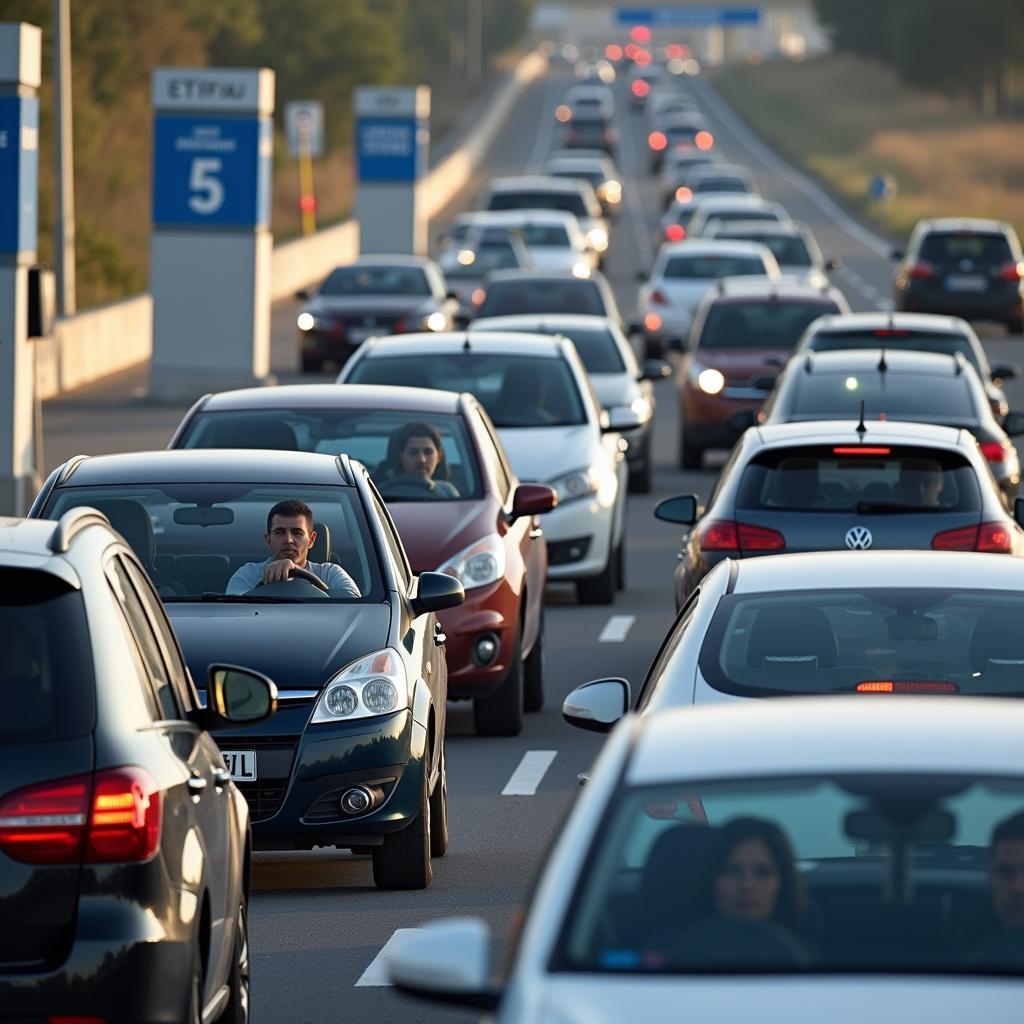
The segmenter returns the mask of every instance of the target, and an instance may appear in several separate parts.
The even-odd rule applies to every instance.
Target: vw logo
[[[845,533],[845,541],[846,547],[852,550],[865,550],[870,548],[873,543],[873,538],[870,530],[863,526],[853,526]]]

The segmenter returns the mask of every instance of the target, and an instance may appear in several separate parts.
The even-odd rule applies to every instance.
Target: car
[[[434,261],[422,257],[399,255],[361,256],[353,263],[333,269],[314,292],[303,289],[295,293],[305,304],[296,318],[301,367],[305,373],[340,367],[366,338],[373,333],[452,329],[459,304],[457,297],[448,288],[442,273]]]
[[[670,1022],[678,1019],[681,1005],[692,1022],[758,1019],[806,1024],[819,1021],[891,1020],[905,1006],[921,1021],[952,1024],[982,1012],[990,1024],[1016,1022],[1022,997],[1019,888],[1024,780],[1018,758],[1024,708],[1014,702],[971,697],[898,699],[861,694],[724,703],[628,718],[613,731],[540,871],[527,911],[496,981],[489,972],[495,955],[487,924],[473,917],[436,921],[402,936],[389,951],[389,979],[401,993],[483,1011],[498,1024],[558,1020]],[[609,701],[588,720],[593,728],[616,707]],[[620,715],[624,686],[616,686]]]
[[[727,558],[836,549],[976,550],[1015,555],[1024,554],[1024,533],[1007,510],[973,435],[962,429],[908,422],[812,421],[751,428],[740,438],[699,517],[696,497],[656,506],[656,517],[683,524],[686,532],[675,575],[676,606],[680,607],[714,565]]]
[[[575,113],[597,116],[606,121],[610,121],[615,115],[615,93],[607,83],[593,82],[581,82],[570,87],[565,94],[562,103]]]
[[[618,325],[622,324],[622,317],[607,279],[597,271],[587,273],[529,270],[497,272],[490,277],[482,302],[476,307],[476,318],[483,318],[499,316],[553,313],[581,314],[605,317]]]
[[[660,218],[653,240],[656,246],[667,242],[679,242],[689,238],[689,225],[699,205],[713,198],[731,198],[735,193],[721,193],[703,192],[696,194],[683,184],[678,190]]]
[[[210,699],[201,706],[167,616],[136,555],[95,509],[75,508],[53,523],[5,517],[0,524],[0,555],[3,718],[0,727],[0,1011],[9,1020],[141,1022],[216,1019],[232,1023],[249,1020],[249,966],[247,919],[250,857],[249,813],[208,730],[226,731],[264,721],[276,711],[274,683],[260,674],[212,658],[200,675]]]
[[[634,63],[630,68],[627,75],[630,105],[634,111],[641,111],[645,108],[648,96],[663,78],[663,73],[661,65],[650,63]]]
[[[675,113],[660,120],[659,126],[648,134],[649,168],[652,174],[660,174],[666,153],[670,151],[696,149],[708,150],[714,145],[714,138],[702,114],[698,113]]]
[[[768,397],[781,367],[786,363],[808,324],[823,316],[849,313],[849,305],[838,288],[813,286],[786,279],[744,278],[721,278],[706,294],[697,310],[676,379],[680,406],[679,468],[690,470],[702,468],[704,452],[710,448],[731,448]]]
[[[480,209],[492,211],[545,209],[560,210],[575,215],[587,238],[588,246],[596,253],[600,267],[608,248],[609,240],[609,224],[605,219],[599,202],[592,186],[586,181],[539,175],[521,175],[491,179],[479,204]]]
[[[1014,228],[1006,222],[979,218],[937,218],[919,221],[912,231],[906,250],[894,249],[892,254],[897,263],[894,278],[894,301],[896,310],[955,315],[970,319],[996,320],[1004,323],[1011,334],[1024,334],[1024,254]]]
[[[959,352],[971,363],[983,384],[994,416],[1001,421],[1010,409],[1002,382],[1020,376],[1021,370],[1016,364],[1002,363],[991,367],[981,342],[968,322],[960,318],[928,314],[869,312],[859,312],[835,317],[826,317],[810,324],[794,350],[794,354],[885,346],[887,351],[909,350],[953,354]]]
[[[985,391],[972,365],[961,355],[865,349],[793,355],[776,382],[776,386],[757,418],[761,423],[778,423],[805,420],[847,419],[857,414],[858,405],[869,419],[907,420],[963,427],[972,433],[1008,503],[1018,493],[1021,472],[1020,459],[1009,437],[1024,435],[1024,415],[1010,411],[999,424],[993,415]]]
[[[757,195],[759,192],[754,179],[748,168],[742,165],[712,163],[714,164],[698,164],[692,167],[687,176],[683,187],[688,189],[694,194],[705,192],[730,193]],[[676,199],[680,198],[677,190]]]
[[[543,174],[555,177],[580,178],[586,180],[592,185],[606,217],[611,218],[617,215],[621,205],[623,196],[623,187],[618,173],[610,158],[606,156],[559,156],[549,158],[544,165]]]
[[[665,155],[659,180],[659,189],[661,196],[661,208],[666,209],[677,196],[677,190],[684,185],[686,179],[694,168],[713,165],[723,160],[716,149],[702,150],[696,148],[675,150]]]
[[[652,92],[648,95],[645,110],[649,129],[657,128],[663,120],[677,114],[691,114],[700,112],[700,107],[690,95],[671,84],[665,83],[654,88]]]
[[[700,200],[687,227],[687,238],[702,238],[706,228],[714,221],[753,220],[786,223],[791,219],[782,205],[759,196],[737,193],[731,194],[709,193],[707,199]]]
[[[755,243],[699,240],[663,244],[649,274],[637,272],[637,280],[643,282],[638,293],[638,330],[643,331],[646,354],[660,355],[666,346],[681,349],[689,335],[695,314],[710,287],[720,278],[742,276],[778,278],[780,274],[775,258],[767,248]]]
[[[454,317],[454,325],[463,326],[473,318],[477,299],[482,292],[491,273],[496,270],[529,268],[535,265],[530,252],[517,231],[503,228],[481,226],[473,231],[462,246],[449,248],[439,255],[437,262],[445,276],[448,286],[459,298],[460,306]]]
[[[414,576],[390,516],[361,465],[346,456],[263,450],[174,450],[71,459],[51,473],[30,510],[32,518],[59,518],[71,509],[87,506],[102,510],[130,544],[161,595],[195,679],[211,660],[252,665],[279,681],[279,708],[270,720],[216,738],[250,807],[254,849],[288,850],[330,845],[372,853],[374,882],[382,889],[424,888],[432,879],[431,858],[447,850],[447,797],[444,752],[447,677],[442,635],[435,613],[462,603],[463,586],[451,576],[429,572]],[[262,584],[266,550],[285,552],[289,545],[298,558],[304,546],[321,576],[293,565],[287,578]],[[299,502],[288,511],[276,510],[282,498]],[[312,508],[313,530],[308,530],[307,510]]]
[[[728,221],[717,219],[709,224],[703,235],[710,239],[744,240],[766,245],[773,253],[784,276],[798,278],[814,285],[823,286],[828,283],[827,273],[839,267],[840,261],[833,258],[825,259],[810,229],[804,224],[795,222],[755,221]]]
[[[558,494],[558,505],[543,521],[547,541],[549,581],[572,581],[581,604],[611,604],[624,581],[625,553],[625,506],[628,482],[622,434],[637,429],[640,420],[632,410],[603,415],[574,344],[565,338],[521,333],[483,332],[467,332],[371,339],[339,374],[338,383],[393,384],[471,391],[487,410],[519,479],[552,485]]]
[[[607,60],[601,58],[578,61],[574,68],[575,77],[585,82],[596,81],[609,84],[614,82],[616,75],[614,66]]]
[[[614,157],[619,143],[619,133],[608,118],[596,111],[591,111],[587,108],[578,107],[565,116],[561,141],[562,146],[566,148],[596,148],[604,150],[609,156]]]
[[[659,359],[648,359],[641,368],[631,345],[618,325],[604,317],[566,314],[547,314],[482,318],[473,322],[474,337],[481,331],[517,331],[565,336],[573,342],[586,369],[601,407],[611,416],[619,410],[631,410],[640,423],[637,429],[622,434],[628,444],[627,457],[630,491],[648,494],[652,483],[653,459],[651,448],[655,398],[652,382],[667,378],[671,373],[671,366]]]
[[[538,515],[553,508],[556,498],[552,489],[519,483],[486,412],[472,395],[412,388],[333,384],[254,388],[208,395],[196,402],[177,427],[169,446],[176,449],[258,447],[349,455],[368,467],[396,525],[414,573],[442,570],[462,582],[466,601],[437,615],[445,637],[449,700],[472,699],[475,730],[482,735],[514,735],[521,731],[524,711],[537,711],[544,705],[544,632],[543,595],[547,569],[547,553]],[[440,436],[443,478],[452,487],[428,489],[428,481],[391,474],[398,456],[392,450],[403,431],[419,422]]]

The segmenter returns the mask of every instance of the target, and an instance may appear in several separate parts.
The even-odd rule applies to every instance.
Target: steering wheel
[[[260,583],[248,593],[254,593],[258,591],[263,594],[280,594],[284,596],[294,596],[294,591],[291,589],[293,582],[314,587],[317,592],[317,596],[328,596],[330,589],[328,585],[311,571],[294,565],[289,572],[289,579],[285,581],[276,581],[269,583]]]
[[[410,474],[385,480],[379,487],[382,496],[422,498],[428,496],[437,496],[436,488],[431,480],[420,476]]]

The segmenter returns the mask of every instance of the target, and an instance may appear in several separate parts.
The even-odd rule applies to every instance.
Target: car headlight
[[[591,275],[591,268],[585,261],[577,261],[572,268],[572,272],[574,277],[582,279],[588,279]]]
[[[506,554],[503,542],[497,534],[489,534],[465,548],[447,561],[435,571],[455,577],[461,582],[465,590],[490,584],[504,577],[506,569]]]
[[[652,404],[648,398],[641,396],[632,401],[630,405],[630,409],[643,424],[650,419],[653,412]]]
[[[443,331],[447,325],[447,318],[441,311],[435,311],[423,319],[423,327],[430,331]]]
[[[567,473],[548,481],[548,484],[556,490],[559,506],[597,493],[599,486],[599,482],[592,468],[584,468]]]
[[[343,668],[328,683],[321,694],[311,718],[312,723],[333,722],[378,716],[408,707],[408,685],[403,662],[395,651],[387,648],[366,655]]]
[[[607,250],[609,242],[607,233],[604,228],[597,227],[590,230],[587,234],[587,240],[589,245],[597,252],[603,252]]]
[[[306,332],[316,328],[322,329],[329,326],[329,322],[308,312],[304,311],[297,316],[297,326],[299,330]]]
[[[716,395],[722,392],[725,386],[725,379],[721,371],[713,368],[705,368],[695,364],[691,368],[689,376],[700,390],[709,395]]]
[[[601,185],[601,198],[609,204],[619,204],[622,198],[622,186],[618,181],[610,180]]]

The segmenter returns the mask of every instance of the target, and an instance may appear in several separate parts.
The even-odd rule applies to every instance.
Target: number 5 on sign
[[[208,215],[215,213],[222,206],[225,197],[223,184],[218,176],[222,168],[221,158],[204,158],[197,157],[192,160],[189,187],[192,193],[188,200],[189,207],[197,214]]]

